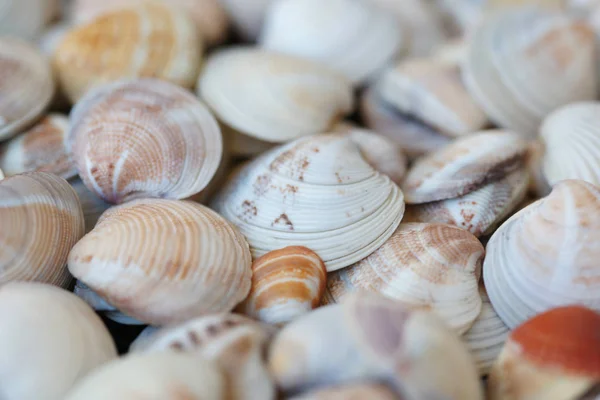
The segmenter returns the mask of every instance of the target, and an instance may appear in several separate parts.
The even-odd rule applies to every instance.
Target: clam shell
[[[351,111],[353,106],[353,95],[350,83],[342,76],[314,62],[282,54],[254,48],[234,47],[214,53],[208,60],[198,80],[198,93],[207,103],[223,123],[242,133],[264,141],[277,143],[291,140],[301,136],[324,132],[343,116]]]
[[[478,284],[484,252],[483,246],[472,234],[456,227],[442,224],[428,224],[402,223],[390,239],[369,256],[350,267],[329,274],[326,295],[327,302],[338,302],[350,293],[361,290],[380,293],[410,306],[421,307],[432,311],[441,317],[448,325],[461,334],[468,330],[481,311],[481,300],[478,290]]]
[[[274,0],[219,0],[227,12],[233,26],[238,34],[246,41],[255,41],[258,37],[260,33],[266,13],[268,8]]]
[[[1,95],[0,100],[0,142],[20,132],[37,120],[48,106],[54,94],[54,84],[51,66],[41,53],[33,46],[18,39],[3,37],[0,41],[0,91]]]
[[[142,79],[109,84],[91,91],[77,104],[71,113],[67,143],[82,180],[91,191],[111,203],[119,203],[137,198],[157,197],[176,199],[186,198],[199,192],[206,187],[218,168],[222,153],[222,139],[218,124],[203,103],[181,88],[166,82],[152,79]]]
[[[290,245],[304,246],[316,252],[330,271],[345,267],[369,255],[390,237],[400,222],[404,211],[403,195],[397,186],[387,177],[374,170],[362,157],[357,146],[347,137],[342,134],[325,134],[300,139],[272,150],[245,166],[233,176],[215,200],[214,207],[225,217],[237,225],[248,240],[254,257],[259,257],[270,251]]]
[[[54,175],[45,173],[28,173],[0,180],[0,226],[2,227],[0,237],[0,284],[12,281],[37,281],[65,287],[69,285],[71,277],[66,267],[68,253],[75,244],[84,234],[84,221],[82,211],[76,194],[66,181]]]
[[[95,227],[96,223],[104,211],[111,207],[111,204],[106,202],[94,193],[89,190],[80,179],[75,179],[69,182],[77,194],[82,208],[85,225],[85,233],[89,232]]]
[[[498,130],[480,132],[457,139],[447,146],[416,161],[408,173],[402,187],[406,202],[410,204],[419,204],[461,196],[505,176],[523,165],[528,145],[515,133]]]
[[[140,321],[156,325],[180,322],[206,313],[228,311],[245,298],[250,290],[251,280],[251,260],[247,242],[237,230],[217,214],[205,207],[193,202],[157,199],[147,199],[130,202],[110,209],[103,214],[95,228],[77,243],[69,255],[68,265],[71,273],[123,313]]]
[[[57,7],[57,0],[3,0],[0,4],[0,36],[15,36],[30,40],[35,38],[43,29],[43,28],[55,15]]]
[[[291,400],[361,400],[365,399],[374,400],[397,400],[398,398],[395,393],[383,384],[373,383],[355,383],[346,385],[320,389],[301,395],[291,398]]]
[[[484,264],[484,278],[489,297],[497,313],[508,326],[513,328],[536,314],[554,307],[569,304],[583,304],[600,311],[599,281],[600,271],[597,261],[600,256],[600,247],[594,238],[600,231],[600,188],[583,181],[565,180],[556,184],[549,196],[531,204],[507,220],[493,235],[487,245],[487,253]]]

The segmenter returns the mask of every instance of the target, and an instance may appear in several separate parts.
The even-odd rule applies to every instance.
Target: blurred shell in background
[[[44,28],[46,24],[52,20],[57,14],[59,10],[59,0],[0,0],[0,36],[15,36],[30,40],[35,38]]]

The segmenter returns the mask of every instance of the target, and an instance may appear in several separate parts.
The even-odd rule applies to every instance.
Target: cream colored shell
[[[55,16],[58,6],[58,0],[2,0],[0,3],[0,36],[15,36],[30,40],[35,38],[43,29],[46,24]]]

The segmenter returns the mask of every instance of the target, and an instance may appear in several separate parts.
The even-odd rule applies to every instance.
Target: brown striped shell
[[[71,113],[71,123],[67,143],[82,180],[90,190],[109,202],[119,203],[136,198],[158,197],[180,199],[189,197],[204,189],[216,172],[222,155],[222,139],[218,124],[205,106],[190,93],[170,83],[152,79],[142,79],[115,83],[98,88],[88,93],[76,106]]]

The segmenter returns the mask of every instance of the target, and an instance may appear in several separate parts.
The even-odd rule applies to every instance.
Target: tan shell
[[[191,18],[181,11],[162,2],[149,0],[132,9],[119,10],[99,17],[88,23],[75,28],[65,36],[54,55],[54,63],[60,84],[65,93],[74,104],[90,89],[119,79],[148,77],[161,79],[188,88],[192,88],[199,71],[202,54],[202,41]]]
[[[71,185],[77,194],[81,205],[85,222],[85,233],[89,232],[93,229],[103,212],[112,206],[111,204],[106,202],[94,193],[89,190],[80,179],[77,178],[70,181]]]
[[[346,385],[320,389],[297,396],[291,398],[291,400],[362,400],[366,399],[373,400],[398,400],[397,395],[391,390],[383,384],[371,383],[355,383]]]
[[[68,137],[68,145],[82,180],[90,190],[109,202],[118,203],[137,198],[155,197],[181,199],[200,192],[209,182],[218,168],[222,153],[222,139],[217,122],[201,102],[185,90],[169,83],[152,79],[142,79],[106,85],[91,91],[78,103],[71,113],[71,125]]]
[[[250,290],[251,281],[251,259],[246,240],[233,226],[213,211],[196,203],[174,200],[146,199],[133,201],[110,209],[103,214],[95,228],[75,246],[69,255],[69,269],[72,274],[125,314],[138,320],[155,325],[180,322],[206,313],[228,311],[245,298]]]
[[[264,18],[268,8],[274,0],[219,0],[225,9],[237,33],[244,39],[248,41],[255,41],[258,37],[263,24]]]
[[[2,95],[0,99],[0,141],[11,137],[25,129],[39,118],[50,103],[54,94],[54,84],[51,67],[46,59],[35,47],[18,39],[3,37],[0,41],[0,91]]]
[[[0,284],[12,281],[37,281],[65,287],[69,285],[71,277],[66,267],[67,257],[71,249],[84,233],[84,221],[81,207],[76,194],[66,181],[52,174],[42,173],[28,173],[0,180]]]
[[[55,16],[58,6],[58,0],[3,0],[0,3],[0,36],[15,36],[30,40],[34,39],[43,29],[46,24]]]

